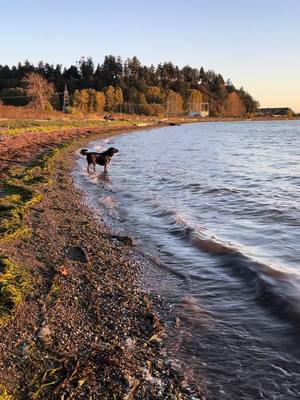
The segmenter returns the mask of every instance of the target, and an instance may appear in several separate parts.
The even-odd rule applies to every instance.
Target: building
[[[196,107],[193,103],[188,114],[191,117],[208,117],[209,115],[209,103],[197,103]]]
[[[289,112],[293,112],[292,111],[289,107],[284,107],[280,108],[261,108],[259,112],[265,115],[282,116],[286,116]]]

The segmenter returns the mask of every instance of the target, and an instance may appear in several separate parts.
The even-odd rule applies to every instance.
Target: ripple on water
[[[96,206],[117,220],[116,227],[139,237],[142,249],[157,268],[153,270],[152,290],[161,291],[172,306],[172,317],[177,315],[176,326],[169,338],[170,349],[188,364],[197,378],[205,376],[211,398],[234,399],[298,399],[300,391],[300,347],[299,343],[300,321],[300,182],[299,167],[300,123],[296,121],[281,122],[203,123],[173,128],[171,127],[111,138],[110,143],[122,151],[114,159],[106,178],[100,175],[86,176],[83,159],[79,161],[83,172],[78,172],[78,180]],[[107,146],[107,142],[99,141],[90,144],[91,148],[100,149]]]

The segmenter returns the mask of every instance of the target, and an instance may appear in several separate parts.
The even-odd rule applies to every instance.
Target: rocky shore
[[[76,150],[96,137],[93,133],[79,132],[64,138],[65,143],[55,139],[40,146],[38,153],[34,143],[26,142],[29,155],[25,165],[16,166],[12,158],[14,168],[10,168],[8,153],[2,174],[0,210],[1,214],[0,243],[0,399],[205,399],[204,390],[185,381],[183,371],[179,371],[173,360],[169,359],[164,346],[164,327],[154,310],[152,300],[136,285],[142,264],[130,240],[116,235],[95,218],[91,210],[85,205],[81,194],[75,187],[71,176]]]

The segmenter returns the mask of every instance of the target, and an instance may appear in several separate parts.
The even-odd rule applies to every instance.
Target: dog
[[[79,152],[86,157],[88,165],[87,168],[88,173],[90,173],[89,168],[89,167],[92,163],[94,167],[94,172],[96,172],[96,164],[104,166],[104,173],[108,173],[107,168],[112,159],[113,155],[118,152],[118,149],[114,148],[115,147],[110,147],[109,149],[101,153],[97,152],[89,152],[88,149],[83,149]]]

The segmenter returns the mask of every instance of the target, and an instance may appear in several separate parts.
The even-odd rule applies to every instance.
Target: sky
[[[136,55],[144,65],[150,65],[170,61],[179,66],[189,65],[196,68],[212,69],[223,76],[225,80],[230,79],[238,89],[241,85],[264,107],[289,107],[300,113],[300,0],[205,0],[152,0],[148,1],[134,0],[116,0],[112,1],[90,0],[42,0],[0,0],[0,64],[12,66],[27,59],[34,63],[41,61],[68,66],[75,63],[83,56],[91,56],[95,63],[102,63],[105,55],[112,54],[123,59]]]

